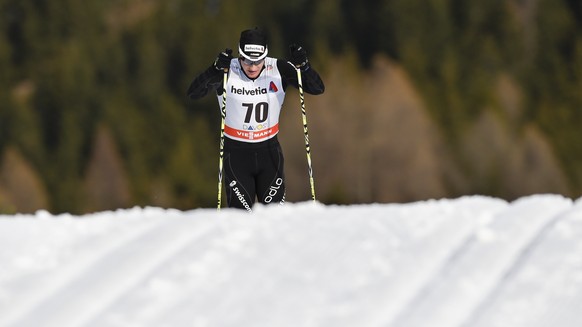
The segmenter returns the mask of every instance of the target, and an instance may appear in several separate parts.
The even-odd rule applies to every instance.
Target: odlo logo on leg
[[[273,201],[273,197],[276,196],[283,183],[283,179],[281,178],[277,178],[275,181],[275,185],[271,185],[269,189],[268,194],[265,198],[265,203],[270,203]]]
[[[233,180],[229,185],[233,190],[236,196],[243,206],[247,211],[252,212],[252,210],[248,203],[245,199],[243,195],[241,193],[238,187],[236,187],[237,182]]]

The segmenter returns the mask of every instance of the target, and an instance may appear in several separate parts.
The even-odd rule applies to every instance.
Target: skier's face
[[[248,77],[252,79],[258,77],[264,65],[264,58],[263,60],[255,61],[251,61],[240,57],[239,61],[241,62],[241,66]]]

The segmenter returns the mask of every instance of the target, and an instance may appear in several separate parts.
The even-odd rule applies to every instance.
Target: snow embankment
[[[307,203],[291,204],[281,207],[257,207],[254,214],[225,209],[220,212],[210,209],[182,211],[153,208],[136,208],[76,217],[68,215],[53,216],[43,211],[31,216],[0,216],[0,326],[93,326],[270,326],[360,326],[465,326],[469,327],[516,326],[582,326],[582,202],[554,195],[534,195],[511,202],[479,196],[398,204],[335,206]]]

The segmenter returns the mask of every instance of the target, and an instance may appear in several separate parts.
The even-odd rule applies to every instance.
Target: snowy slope
[[[0,326],[92,326],[238,326],[359,326],[462,326],[466,327],[519,326],[582,326],[582,200],[574,201],[557,195],[534,195],[509,203],[503,200],[478,196],[402,204],[335,206],[307,203],[291,204],[281,207],[258,207],[253,215],[241,211],[204,209],[185,212],[155,208],[137,208],[77,217],[40,212],[33,216],[0,216]]]

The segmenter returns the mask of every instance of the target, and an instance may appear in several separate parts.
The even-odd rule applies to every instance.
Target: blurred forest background
[[[216,206],[220,114],[215,96],[196,101],[187,100],[185,92],[192,79],[211,64],[219,51],[227,47],[236,49],[240,31],[259,25],[270,32],[270,56],[286,58],[289,43],[304,44],[312,63],[326,83],[326,94],[306,97],[316,190],[320,201],[327,203],[402,202],[476,194],[512,199],[532,193],[558,193],[575,198],[582,194],[582,4],[581,0],[498,0],[476,1],[454,0],[272,0],[268,1],[200,0],[0,0],[0,213],[31,212],[41,208],[54,212],[82,213],[136,206],[156,206],[186,209]],[[287,95],[280,136],[286,156],[289,202],[304,201],[310,197],[298,93],[292,88]]]

